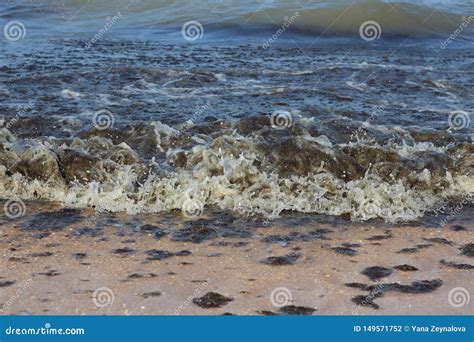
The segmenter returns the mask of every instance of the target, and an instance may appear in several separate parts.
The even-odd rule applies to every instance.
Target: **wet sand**
[[[467,208],[461,215],[444,227],[432,227],[425,223],[390,226],[378,221],[361,224],[344,221],[333,222],[311,219],[316,216],[288,215],[274,222],[238,219],[230,214],[218,214],[185,220],[180,213],[134,216],[105,214],[97,215],[90,211],[65,210],[45,205],[28,203],[26,215],[13,221],[3,216],[0,231],[0,306],[2,314],[141,315],[260,315],[283,314],[344,315],[445,315],[472,314],[474,306],[473,300],[458,307],[450,299],[450,290],[460,287],[473,294],[472,274],[474,270],[472,208]]]

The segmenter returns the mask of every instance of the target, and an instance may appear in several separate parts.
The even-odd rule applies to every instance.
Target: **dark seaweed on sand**
[[[173,232],[171,236],[171,240],[176,241],[197,243],[201,243],[208,240],[213,239],[219,236],[215,229],[203,226],[189,226],[191,227],[184,228],[177,231]]]
[[[161,260],[169,258],[176,256],[186,256],[191,254],[191,252],[187,250],[183,250],[178,252],[173,252],[162,250],[151,249],[144,252],[148,255],[147,260],[150,261],[157,260]]]
[[[397,270],[407,272],[416,271],[419,269],[415,267],[407,264],[402,264],[404,265],[399,265],[392,267]]]
[[[56,231],[61,230],[72,224],[79,222],[84,218],[81,214],[81,210],[71,209],[60,209],[62,210],[51,212],[45,212],[36,214],[30,219],[21,224],[21,228],[24,230],[33,231]]]
[[[364,269],[361,273],[366,276],[373,281],[376,281],[384,277],[387,277],[393,273],[393,270],[388,268],[377,266],[371,266],[373,267],[368,267]]]
[[[193,299],[193,302],[197,305],[202,308],[217,308],[225,305],[234,300],[233,299],[233,298],[226,297],[218,293],[213,292],[209,292],[203,296],[198,298]]]
[[[123,247],[125,248],[119,248],[112,250],[112,253],[121,255],[122,256],[129,256],[135,253],[135,250],[131,248],[127,247]]]
[[[346,255],[353,256],[357,254],[357,251],[351,248],[347,247],[333,247],[332,250],[337,253],[340,254]]]
[[[474,257],[474,243],[468,243],[460,248],[461,254],[466,256],[473,257]]]
[[[406,285],[398,283],[385,283],[374,285],[368,285],[360,283],[348,283],[344,285],[348,287],[362,289],[360,290],[371,292],[367,295],[359,295],[352,298],[352,301],[358,305],[371,307],[374,309],[378,309],[381,307],[373,300],[376,298],[383,297],[385,293],[391,291],[412,294],[417,294],[433,292],[440,287],[443,283],[441,279],[435,279],[431,280],[425,280],[412,282],[410,285]]]
[[[287,305],[280,308],[280,312],[285,315],[312,315],[316,310],[316,309],[309,307],[291,305]]]
[[[293,265],[299,258],[301,254],[287,254],[289,255],[277,256],[271,256],[261,261],[261,263],[273,266],[289,265]]]
[[[451,261],[447,261],[443,259],[439,261],[442,265],[453,268],[463,270],[467,270],[474,269],[474,265],[463,263],[459,263]]]
[[[414,294],[427,293],[432,292],[439,288],[444,282],[440,279],[435,279],[431,280],[424,280],[412,282],[410,285],[406,285],[398,283],[383,283],[375,285],[369,285],[358,283],[348,283],[344,286],[360,289],[364,291],[375,291],[378,293],[383,293],[391,291],[406,293]]]
[[[383,295],[377,294],[377,296],[363,295],[358,295],[352,298],[351,300],[356,304],[362,306],[367,306],[371,307],[376,310],[380,308],[380,306],[376,303],[374,301],[375,297],[379,297]]]
[[[0,287],[7,287],[12,285],[16,283],[16,281],[12,280],[4,280],[0,281]]]
[[[150,292],[144,293],[141,295],[143,298],[156,297],[161,296],[161,292],[157,291],[152,291],[154,292]]]

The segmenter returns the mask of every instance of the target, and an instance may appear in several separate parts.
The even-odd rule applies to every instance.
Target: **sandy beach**
[[[473,269],[472,208],[467,208],[460,217],[442,228],[419,224],[389,226],[379,222],[364,224],[345,222],[325,223],[290,214],[274,222],[237,219],[230,214],[184,220],[179,212],[160,215],[136,217],[124,215],[95,215],[91,212],[57,208],[53,211],[43,204],[28,203],[28,214],[19,219],[2,224],[0,234],[1,266],[2,272],[0,276],[2,314],[15,315],[112,315],[262,315],[285,314],[344,315],[362,314],[367,315],[460,315],[472,313],[473,303],[452,303],[449,293],[459,286],[473,292],[472,275]]]

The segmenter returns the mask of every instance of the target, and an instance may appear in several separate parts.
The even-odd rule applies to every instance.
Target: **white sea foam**
[[[6,198],[13,196],[28,199],[40,198],[60,202],[67,206],[80,208],[93,207],[100,211],[125,212],[132,214],[155,213],[172,210],[181,210],[187,201],[191,199],[208,206],[239,212],[245,215],[261,214],[268,217],[276,217],[284,210],[335,215],[349,214],[353,220],[365,220],[378,217],[392,223],[414,219],[421,216],[441,200],[474,193],[474,179],[466,175],[452,175],[449,171],[443,180],[448,184],[440,191],[433,192],[429,186],[425,188],[410,188],[401,180],[389,183],[369,171],[360,179],[345,181],[330,173],[323,164],[316,172],[303,176],[292,175],[283,177],[274,172],[256,167],[259,155],[252,140],[234,133],[229,136],[222,136],[210,142],[197,136],[198,144],[187,152],[187,167],[163,174],[152,172],[144,180],[132,165],[117,165],[103,180],[84,183],[75,182],[68,184],[54,180],[31,180],[18,173],[8,176],[5,167],[0,167],[0,195]],[[18,141],[10,144],[19,159],[38,158],[42,155],[54,159],[52,147],[38,142]],[[179,135],[179,130],[158,122],[153,124],[159,147],[164,152],[172,137]],[[409,155],[417,151],[437,150],[431,143],[419,143],[414,146],[402,145],[390,147],[401,155]],[[314,140],[329,152],[332,145],[326,136],[320,136]],[[420,181],[430,185],[431,173],[425,169],[416,176]],[[172,160],[182,149],[167,149],[167,156]],[[122,143],[117,148],[131,150],[127,144]]]
[[[79,92],[74,91],[69,89],[64,89],[61,91],[61,95],[66,98],[77,98],[85,96]]]

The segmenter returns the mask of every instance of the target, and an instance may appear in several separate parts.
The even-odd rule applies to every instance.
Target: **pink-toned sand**
[[[349,315],[353,314],[388,315],[444,315],[473,314],[474,299],[467,303],[453,303],[453,289],[469,294],[474,294],[473,269],[459,269],[440,264],[441,259],[463,264],[474,264],[472,257],[460,255],[460,247],[473,242],[474,225],[462,223],[465,230],[456,231],[450,225],[439,229],[412,225],[387,226],[367,223],[358,225],[340,223],[336,225],[313,223],[296,226],[275,223],[267,227],[254,228],[254,236],[249,238],[218,237],[199,243],[172,241],[170,237],[180,228],[179,223],[164,223],[159,215],[134,218],[138,225],[151,224],[166,228],[169,234],[156,241],[151,233],[139,234],[119,223],[131,217],[118,215],[116,224],[102,227],[103,236],[77,236],[76,230],[85,226],[83,221],[70,224],[43,237],[34,235],[42,232],[23,229],[35,213],[31,212],[19,220],[5,222],[0,229],[0,306],[2,314],[135,315],[217,315],[228,313],[239,315],[255,315],[267,311],[278,313],[282,304],[316,308],[315,315]],[[370,294],[357,288],[347,287],[345,283],[379,284],[396,282],[409,285],[414,281],[441,279],[443,284],[432,292],[416,294],[410,293],[388,292],[373,301],[381,308],[357,305],[351,300],[354,296]],[[286,236],[295,232],[308,232],[317,229],[330,229],[326,239],[296,240],[285,245],[261,241],[266,237],[276,235]],[[360,272],[367,267],[378,266],[389,268],[405,264],[412,265],[419,270],[409,272],[396,270],[390,275],[374,282]],[[201,308],[192,301],[210,292],[216,292],[233,300],[219,308]],[[174,256],[161,260],[148,261],[145,252],[153,249],[174,252],[186,250],[192,253],[184,256]],[[265,257],[298,254],[299,258],[291,265],[268,265],[261,262]],[[340,254],[331,248],[338,247],[345,243],[354,245],[355,256]],[[411,248],[417,245],[429,245],[410,253],[398,253],[402,248]],[[427,241],[433,238],[447,239],[444,244],[441,240]],[[128,248],[119,253],[111,252],[121,248]],[[378,240],[372,236],[390,236]]]

